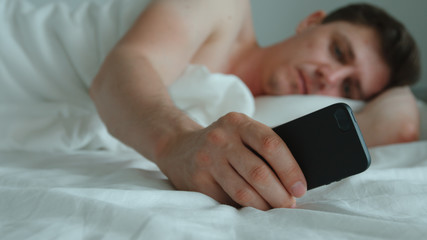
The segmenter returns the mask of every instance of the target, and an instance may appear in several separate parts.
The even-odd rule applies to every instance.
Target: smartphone
[[[337,103],[273,128],[274,131],[284,140],[300,167],[307,181],[307,188],[311,189],[337,181],[342,179],[365,171],[370,165],[370,156],[369,152],[355,118],[350,107],[346,104],[342,103]]]

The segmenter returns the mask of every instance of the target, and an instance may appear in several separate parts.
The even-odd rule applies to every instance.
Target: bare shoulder
[[[196,0],[153,0],[150,4],[146,11],[151,11],[166,10],[177,14],[184,18],[187,16],[190,17],[198,16],[203,18],[206,22],[216,22],[221,21],[225,19],[238,19],[243,17],[246,13],[245,13],[250,6],[250,0],[202,0],[204,1]]]
[[[220,72],[227,68],[228,60],[234,55],[237,39],[249,39],[241,36],[252,36],[252,26],[249,0],[153,0],[143,12],[116,47],[118,49],[140,54],[149,61],[151,65],[167,85],[174,81],[189,63],[205,65],[213,71]]]
[[[200,12],[206,11],[206,14],[210,16],[211,28],[212,26],[210,33],[191,60],[191,63],[196,64],[201,64],[207,66],[212,72],[227,72],[230,66],[230,62],[237,58],[245,48],[245,46],[250,45],[256,42],[255,33],[253,26],[251,8],[249,0],[220,0],[214,1],[211,6],[203,6]]]
[[[210,34],[214,34],[221,35],[225,33],[228,35],[228,31],[238,32],[249,25],[252,27],[250,1],[248,0],[202,0],[204,1],[196,0],[182,0],[178,1],[174,0],[162,0],[154,4],[160,4],[175,10],[183,19],[196,20],[198,21],[192,23],[199,25],[198,28],[206,28]]]

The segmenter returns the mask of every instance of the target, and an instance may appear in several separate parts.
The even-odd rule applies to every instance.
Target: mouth
[[[300,94],[304,94],[304,95],[308,94],[308,89],[307,84],[308,82],[306,77],[302,71],[300,70],[298,70],[299,78],[299,84]]]

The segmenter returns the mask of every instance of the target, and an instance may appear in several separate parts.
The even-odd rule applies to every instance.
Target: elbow
[[[366,143],[369,147],[384,146],[382,145],[405,143],[411,142],[418,141],[420,137],[420,122],[413,119],[404,119],[404,121],[398,121],[394,120],[390,120],[385,123],[378,123],[370,125],[368,129],[362,129]]]
[[[88,91],[90,97],[96,104],[96,100],[102,95],[104,91],[108,91],[110,83],[109,84],[110,78],[110,74],[111,76],[114,72],[114,67],[111,67],[115,65],[114,61],[114,57],[110,57],[114,53],[114,49],[106,58],[99,69],[97,73],[93,79]]]
[[[420,127],[418,122],[407,122],[402,125],[402,126],[399,133],[399,142],[411,142],[419,140],[420,136]]]
[[[399,135],[401,142],[410,142],[417,141],[420,139],[421,131],[421,122],[420,115],[416,106],[416,104],[412,112],[405,114],[407,118],[403,118],[401,122],[402,122],[400,130]]]

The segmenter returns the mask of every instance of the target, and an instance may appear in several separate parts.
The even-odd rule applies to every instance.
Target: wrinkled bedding
[[[147,2],[134,0],[75,0],[71,1],[35,0],[0,0],[1,32],[0,44],[0,129],[0,227],[1,239],[247,239],[423,239],[427,234],[427,125],[427,105],[419,100],[423,136],[416,142],[371,148],[372,165],[368,170],[358,175],[310,191],[302,198],[297,200],[297,209],[275,209],[263,212],[252,208],[238,209],[220,204],[211,198],[200,193],[175,190],[155,165],[109,135],[101,121],[87,93],[90,82],[108,51],[126,30]],[[169,90],[177,106],[201,124],[207,125],[226,113],[232,111],[242,112],[270,126],[274,126],[333,103],[346,102],[356,111],[363,106],[363,102],[319,96],[298,96],[253,98],[244,84],[234,76],[210,73],[204,66],[191,66]]]

